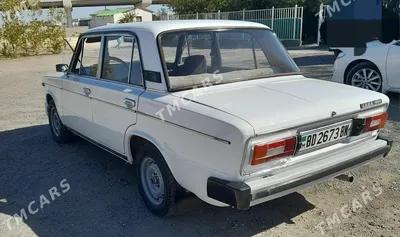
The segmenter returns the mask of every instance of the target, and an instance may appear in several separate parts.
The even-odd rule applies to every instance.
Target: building
[[[136,16],[136,20],[134,20],[138,22],[145,21],[152,21],[152,11],[146,9],[132,8],[120,8],[116,9],[112,9],[114,10],[107,9],[95,12],[96,13],[91,14],[92,19],[90,24],[90,28],[93,28],[105,25],[112,24],[117,24],[121,18],[123,18],[124,14],[130,13],[134,13]]]
[[[92,19],[90,18],[81,18],[77,19],[73,19],[73,27],[89,26]]]

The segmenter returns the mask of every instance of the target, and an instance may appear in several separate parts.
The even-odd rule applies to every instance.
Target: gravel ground
[[[176,216],[164,219],[157,218],[147,211],[138,193],[132,167],[102,150],[82,140],[66,145],[58,145],[52,140],[47,123],[41,85],[41,76],[53,72],[55,63],[67,62],[70,55],[57,55],[5,61],[0,61],[0,155],[1,163],[0,168],[0,236],[97,236],[203,236],[321,236],[323,231],[325,236],[397,236],[400,231],[400,197],[399,182],[400,168],[398,156],[400,149],[398,142],[400,138],[399,129],[399,94],[391,94],[390,120],[383,133],[395,140],[393,151],[387,158],[379,160],[355,172],[355,182],[351,184],[333,180],[304,189],[297,193],[254,207],[247,211],[239,211],[229,208],[217,208],[204,203],[195,197],[190,197],[181,203]],[[290,51],[306,75],[328,80],[332,72],[333,57],[330,53],[317,50],[295,50]],[[20,214],[22,208],[26,211],[28,219],[18,224],[14,219],[9,222],[11,231],[7,225],[7,220],[15,214]],[[48,190],[53,187],[57,188],[59,195],[53,195],[53,200]],[[38,212],[34,215],[28,214],[28,207]]]

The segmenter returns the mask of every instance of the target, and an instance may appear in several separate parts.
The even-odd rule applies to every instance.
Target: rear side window
[[[136,38],[132,36],[106,36],[104,40],[104,52],[102,66],[101,78],[113,81],[124,83],[128,83],[141,86],[143,85],[142,69],[138,44]]]
[[[119,36],[105,36],[105,45],[102,70],[101,74],[101,78],[104,79],[115,81],[123,83],[128,83],[129,77],[130,66],[132,57],[133,43],[133,37]]]
[[[138,42],[137,42],[134,37],[134,44],[132,60],[130,84],[138,85],[139,86],[143,86],[143,80],[141,59],[140,54]]]

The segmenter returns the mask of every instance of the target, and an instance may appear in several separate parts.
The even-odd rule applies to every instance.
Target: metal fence
[[[296,4],[294,7],[286,8],[278,8],[255,10],[246,10],[230,12],[221,12],[189,14],[180,15],[168,13],[166,17],[161,20],[173,20],[204,19],[238,20],[257,22],[269,26],[277,35],[281,40],[296,40],[301,41],[302,37],[303,9],[303,7],[298,7]]]

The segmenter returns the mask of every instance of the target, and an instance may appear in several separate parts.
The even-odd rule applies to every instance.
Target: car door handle
[[[85,94],[86,96],[87,94],[87,96],[91,94],[91,90],[88,88],[84,88],[83,90]]]
[[[136,106],[136,101],[132,99],[126,98],[124,99],[124,103],[126,106],[131,108]]]

